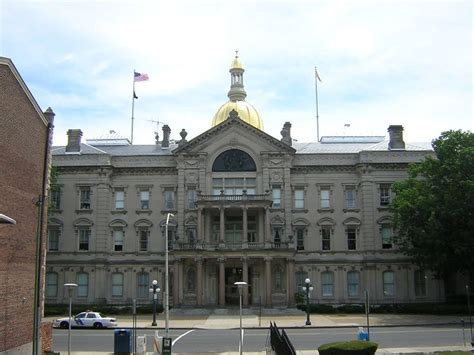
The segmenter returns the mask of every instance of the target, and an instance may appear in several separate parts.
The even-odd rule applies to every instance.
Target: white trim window
[[[114,194],[115,210],[121,210],[125,209],[125,192],[123,188],[118,188],[114,190]]]
[[[174,210],[175,208],[175,191],[170,189],[165,189],[164,194],[164,209],[167,210]]]
[[[147,228],[140,227],[137,232],[139,240],[138,239],[139,247],[139,251],[144,252],[148,251],[149,246],[149,242],[150,230]]]
[[[91,188],[88,186],[83,186],[79,188],[79,194],[80,198],[79,203],[79,209],[82,210],[90,210],[91,208],[91,194],[92,196]]]
[[[190,209],[196,209],[197,207],[198,195],[196,189],[192,188],[187,190],[187,208]]]
[[[320,191],[320,205],[321,209],[328,209],[331,207],[330,194],[331,192],[329,187],[323,186]]]
[[[87,297],[88,295],[89,276],[88,273],[82,272],[78,272],[76,275],[76,282],[78,286],[77,289],[77,296],[80,297]]]
[[[347,247],[348,250],[356,250],[357,248],[357,228],[353,227],[346,227],[346,231]]]
[[[273,201],[272,208],[280,208],[282,207],[281,200],[281,186],[279,185],[273,185],[272,188],[272,199]]]
[[[386,207],[390,204],[391,198],[391,184],[389,183],[383,183],[379,185],[379,198],[380,196],[379,203],[380,207]]]
[[[357,198],[357,192],[355,186],[348,185],[344,187],[344,207],[347,209],[356,209],[357,207],[357,202],[356,204]]]
[[[360,273],[357,271],[349,271],[347,274],[347,289],[348,297],[359,297],[359,293]]]
[[[301,228],[296,228],[295,233],[296,231],[296,249],[299,250],[304,250],[305,248],[304,242],[305,240],[305,229],[300,227]]]
[[[59,251],[59,241],[61,233],[61,230],[59,226],[49,226],[48,229],[48,251]]]
[[[142,210],[149,210],[150,208],[150,192],[147,188],[146,190],[140,190],[139,193],[139,208]]]
[[[304,197],[305,192],[304,188],[295,188],[294,191],[294,208],[297,209],[304,209],[305,207],[305,195]]]
[[[383,293],[385,297],[391,297],[395,296],[395,273],[392,271],[387,271],[383,272]]]
[[[116,272],[112,274],[112,297],[122,297],[123,295],[124,278],[122,273],[118,272]]]
[[[327,251],[331,250],[331,241],[332,227],[330,226],[324,225],[320,227],[321,241],[321,247],[323,251]]]
[[[79,227],[78,230],[78,247],[79,251],[89,251],[90,247],[91,231],[90,227]]]
[[[121,252],[124,251],[124,230],[122,229],[115,229],[112,231],[113,235],[113,251],[117,252]]]
[[[49,207],[54,210],[60,210],[61,206],[61,187],[57,185],[53,185],[50,190],[49,193],[50,194],[49,199]]]

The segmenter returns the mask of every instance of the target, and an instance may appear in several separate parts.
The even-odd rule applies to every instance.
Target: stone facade
[[[238,292],[234,281],[247,281],[243,294],[243,306],[293,307],[306,277],[310,278],[315,290],[310,294],[314,303],[363,303],[365,289],[369,291],[372,303],[442,301],[444,292],[442,283],[416,268],[392,243],[393,231],[388,205],[392,197],[391,184],[407,177],[407,164],[420,161],[433,153],[429,148],[403,143],[402,126],[390,126],[391,141],[386,141],[381,137],[330,137],[315,143],[292,143],[288,127],[281,141],[243,121],[234,112],[224,121],[193,139],[164,147],[160,144],[145,146],[132,145],[126,140],[81,143],[79,135],[78,151],[66,151],[65,146],[53,149],[53,163],[59,172],[58,190],[51,203],[55,208],[49,217],[49,250],[47,262],[47,303],[66,303],[66,297],[61,286],[66,281],[80,284],[74,303],[95,304],[99,303],[128,304],[134,298],[141,302],[150,302],[149,286],[155,278],[164,291],[165,268],[166,218],[171,214],[168,226],[170,287],[170,301],[174,306],[219,307],[238,304]]]

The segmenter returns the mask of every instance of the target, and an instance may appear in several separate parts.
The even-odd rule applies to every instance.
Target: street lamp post
[[[69,299],[69,311],[68,330],[68,354],[70,354],[71,350],[71,322],[72,314],[71,316],[72,310],[72,300],[73,292],[78,286],[77,284],[73,283],[65,283],[64,286],[67,291]]]
[[[473,346],[474,348],[474,342],[472,324],[472,316],[471,311],[469,285],[465,285],[466,289],[467,303],[469,316],[470,328],[471,342],[471,346]]]
[[[311,325],[310,317],[309,302],[309,294],[312,290],[313,292],[313,287],[309,278],[306,278],[305,280],[305,284],[303,287],[306,293],[306,307],[307,319],[305,324],[307,325]]]
[[[152,283],[151,288],[150,286],[149,291],[153,293],[153,317],[152,326],[156,326],[157,325],[156,320],[156,304],[158,295],[157,295],[160,291],[157,280],[153,280]]]
[[[165,295],[165,331],[166,337],[169,337],[169,280],[168,259],[168,245],[169,241],[168,234],[168,229],[170,216],[174,216],[173,214],[169,213],[167,215],[165,227]]]
[[[240,355],[242,355],[243,347],[243,338],[242,319],[242,291],[243,287],[247,285],[247,283],[242,281],[243,282],[235,282],[234,285],[238,286],[239,294],[239,304],[240,324],[240,328],[239,345],[239,349]]]

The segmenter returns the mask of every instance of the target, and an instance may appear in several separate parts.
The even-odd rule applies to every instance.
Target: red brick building
[[[49,170],[49,148],[54,114],[50,108],[43,113],[10,59],[0,56],[0,214],[12,218],[17,224],[6,223],[6,217],[0,225],[0,354],[31,354],[33,350],[40,348],[39,333],[35,324],[39,324],[43,307],[43,282],[37,281],[44,279],[45,241],[45,221],[47,204],[39,201],[45,201]]]

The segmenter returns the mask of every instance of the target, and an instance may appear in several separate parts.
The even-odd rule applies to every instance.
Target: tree
[[[415,263],[423,269],[434,271],[438,277],[445,277],[455,272],[469,273],[473,275],[474,267],[474,133],[468,132],[458,131],[443,132],[439,138],[435,139],[432,143],[436,158],[428,157],[423,162],[409,166],[409,179],[394,183],[394,191],[396,195],[390,207],[394,217],[394,223],[398,234],[396,240],[402,252],[412,257]]]

